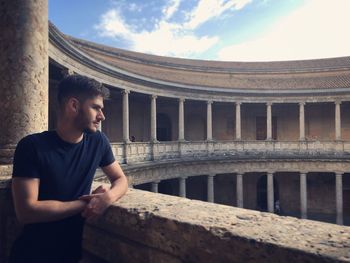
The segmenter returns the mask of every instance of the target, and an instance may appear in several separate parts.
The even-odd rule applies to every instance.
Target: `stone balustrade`
[[[118,161],[122,163],[134,163],[155,160],[168,160],[189,157],[203,157],[216,155],[220,156],[241,154],[243,152],[257,153],[274,154],[278,155],[280,154],[292,156],[309,155],[311,156],[319,154],[326,155],[342,155],[350,153],[350,142],[340,141],[304,141],[300,142],[294,141],[208,141],[199,141],[183,142],[174,141],[170,142],[162,142],[150,143],[138,142],[125,144],[123,143],[112,143],[113,151]]]
[[[101,219],[85,227],[83,246],[85,251],[84,262],[186,262],[350,262],[350,228],[330,224],[287,217],[281,217],[276,215],[209,203],[171,196],[130,189],[125,197],[113,205]]]
[[[111,206],[103,217],[96,221],[89,223],[85,226],[83,243],[85,263],[92,262],[201,262],[350,262],[350,231],[348,227],[289,217],[281,217],[270,213],[266,213],[210,203],[132,189],[129,190],[126,196]],[[10,247],[19,228],[15,219],[9,186],[9,180],[0,183],[0,234],[1,238],[0,249],[0,262],[6,262]]]

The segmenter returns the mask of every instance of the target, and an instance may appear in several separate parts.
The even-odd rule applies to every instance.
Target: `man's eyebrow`
[[[102,108],[104,108],[103,105],[95,104],[95,102],[92,106],[96,108],[104,109]]]

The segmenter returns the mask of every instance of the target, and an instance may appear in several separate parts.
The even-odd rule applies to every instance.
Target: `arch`
[[[172,126],[170,117],[167,114],[163,113],[158,113],[157,116],[157,140],[160,141],[171,141],[172,139],[172,135],[171,130],[172,132]]]

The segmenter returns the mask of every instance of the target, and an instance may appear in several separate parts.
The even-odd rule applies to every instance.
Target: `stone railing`
[[[112,206],[101,219],[85,226],[83,246],[85,253],[83,262],[228,262],[350,262],[350,231],[348,227],[288,217],[282,217],[268,213],[264,213],[165,195],[130,189],[126,196]]]
[[[265,213],[193,200],[132,189],[129,190],[126,196],[111,206],[101,218],[85,226],[83,241],[84,257],[82,262],[138,262],[247,262],[350,262],[350,232],[349,227],[287,217],[281,217],[274,214]],[[14,213],[8,182],[0,185],[0,262],[7,262],[9,250],[19,229]]]
[[[118,161],[122,163],[134,163],[155,160],[169,160],[190,157],[197,157],[235,155],[245,153],[262,153],[276,155],[281,155],[296,156],[305,155],[316,156],[320,154],[325,155],[342,155],[350,153],[350,142],[338,141],[277,141],[203,141],[180,142],[174,141],[172,142],[142,143],[138,142],[125,144],[121,143],[112,143],[113,151]]]

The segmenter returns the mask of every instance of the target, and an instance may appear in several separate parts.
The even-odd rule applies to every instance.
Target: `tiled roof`
[[[75,46],[97,60],[101,61],[120,69],[153,79],[188,85],[221,88],[248,89],[277,89],[282,90],[305,89],[325,89],[350,88],[350,57],[344,57],[312,60],[294,61],[260,62],[230,62],[195,60],[156,56],[109,47],[67,36],[66,38]]]

